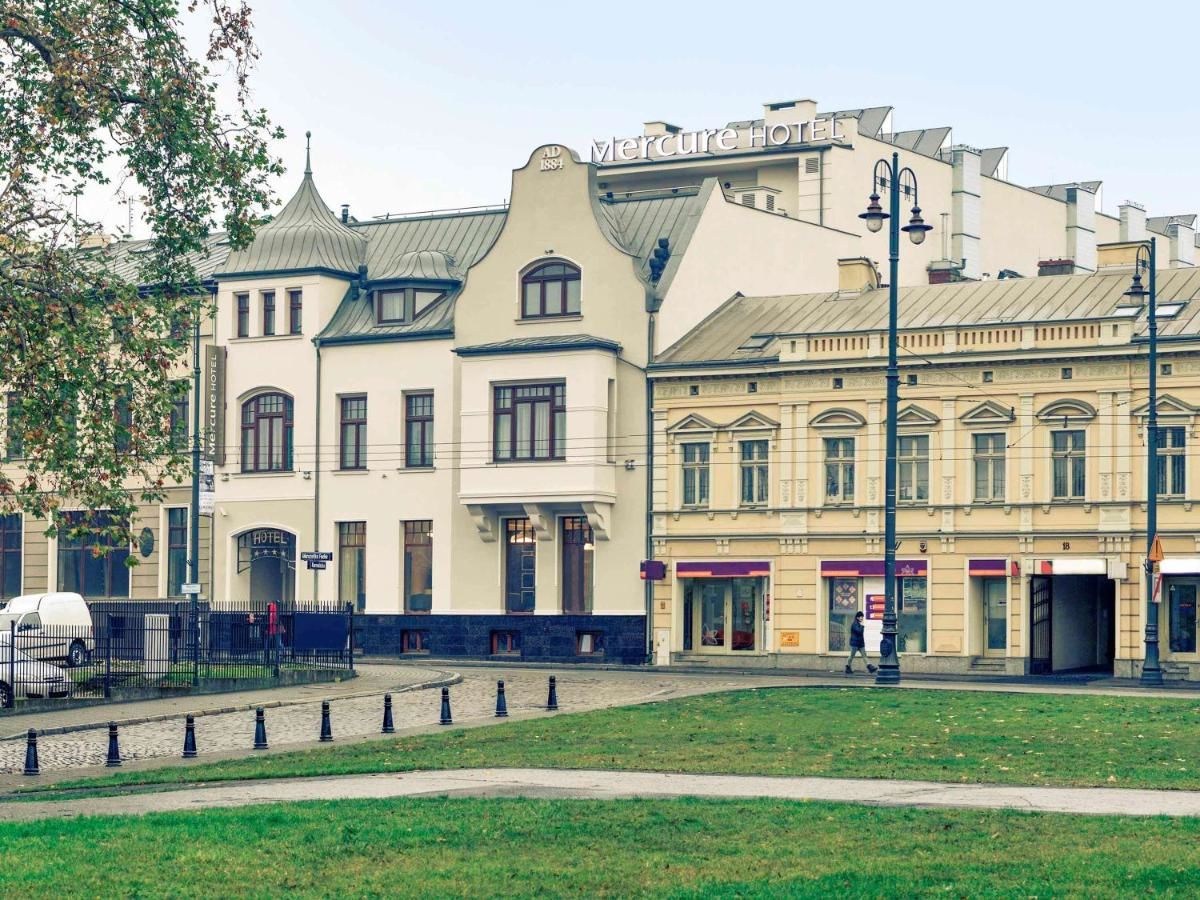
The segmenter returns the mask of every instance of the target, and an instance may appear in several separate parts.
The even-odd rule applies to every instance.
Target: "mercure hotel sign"
[[[740,136],[745,132],[731,127],[685,132],[677,132],[620,139],[594,140],[591,154],[593,163],[619,163],[651,159],[672,158],[706,155],[743,149],[762,149],[792,144],[845,139],[837,119],[826,118],[794,122],[756,123],[749,126],[749,145],[740,144]]]

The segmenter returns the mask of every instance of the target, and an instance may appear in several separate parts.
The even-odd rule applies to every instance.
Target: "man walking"
[[[856,654],[861,655],[867,667],[868,673],[876,673],[876,666],[869,663],[865,650],[865,642],[863,618],[863,613],[858,611],[851,625],[849,642],[850,648],[850,655],[845,668],[845,674],[853,674],[852,665]]]

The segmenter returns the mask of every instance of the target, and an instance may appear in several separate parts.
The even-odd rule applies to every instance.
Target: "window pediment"
[[[989,400],[978,405],[969,410],[960,417],[960,421],[965,425],[998,425],[1009,424],[1016,420],[1013,409]]]
[[[818,428],[860,428],[866,425],[866,418],[854,410],[844,408],[832,408],[819,413],[810,420],[810,426]]]
[[[1038,419],[1044,422],[1063,421],[1070,423],[1078,423],[1091,421],[1097,416],[1096,408],[1084,401],[1075,399],[1062,399],[1049,403],[1036,413]]]
[[[1190,420],[1196,416],[1200,409],[1170,394],[1160,394],[1157,400],[1157,414],[1160,419],[1170,419],[1178,421],[1184,419]],[[1149,402],[1147,401],[1131,411],[1131,415],[1144,420],[1149,416]]]
[[[772,430],[779,428],[779,423],[754,410],[740,417],[726,426],[728,430],[735,431]]]
[[[940,422],[940,418],[931,412],[915,404],[910,404],[901,408],[897,414],[897,425],[901,427],[912,426],[926,427],[935,425]]]
[[[694,435],[700,436],[705,435],[711,435],[719,429],[718,425],[702,416],[695,414],[690,414],[666,429],[666,433],[677,438],[681,436]]]

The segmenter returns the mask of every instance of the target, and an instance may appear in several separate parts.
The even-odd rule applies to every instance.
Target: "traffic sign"
[[[334,555],[330,552],[322,551],[305,551],[300,554],[300,559],[307,562],[314,561],[332,561]]]
[[[199,595],[201,592],[201,585],[197,583],[186,583],[181,585],[181,593],[184,595]]]
[[[1161,541],[1157,533],[1154,537],[1148,557],[1149,561],[1153,563],[1161,563],[1165,557]]]
[[[327,567],[327,562],[323,560],[310,559],[306,561],[307,568],[310,570],[325,570]]]

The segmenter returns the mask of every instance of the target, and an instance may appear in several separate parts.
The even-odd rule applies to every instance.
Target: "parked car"
[[[0,634],[15,635],[17,649],[36,660],[60,660],[72,667],[84,665],[95,648],[94,631],[90,612],[81,594],[69,592],[24,595],[12,598],[0,613]]]
[[[16,697],[36,698],[49,697],[59,698],[69,696],[71,682],[64,670],[55,666],[35,660],[20,650],[12,648],[10,634],[0,634],[0,707],[10,707]]]

